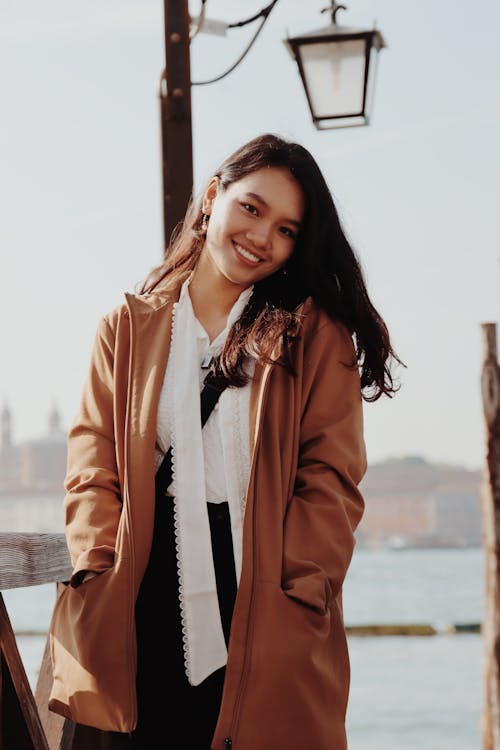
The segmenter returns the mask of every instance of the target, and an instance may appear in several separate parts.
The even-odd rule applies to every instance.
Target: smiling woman
[[[194,200],[161,265],[151,271],[136,293],[100,320],[80,408],[68,435],[66,534],[73,565],[73,577],[57,602],[50,628],[54,679],[50,708],[76,722],[76,731],[95,727],[105,748],[150,748],[159,736],[182,734],[185,747],[245,750],[346,750],[345,721],[350,675],[341,590],[354,551],[355,535],[365,504],[358,486],[366,470],[362,403],[397,392],[391,376],[391,361],[397,361],[387,329],[368,296],[358,261],[345,236],[330,193],[317,163],[304,147],[268,133],[252,140],[227,158],[208,183],[198,204]],[[158,686],[157,675],[167,675],[168,690]],[[181,716],[197,717],[179,727]]]

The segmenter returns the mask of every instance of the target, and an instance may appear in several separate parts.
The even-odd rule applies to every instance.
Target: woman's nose
[[[271,241],[271,227],[260,226],[259,228],[253,228],[247,232],[247,238],[257,247],[268,247]]]

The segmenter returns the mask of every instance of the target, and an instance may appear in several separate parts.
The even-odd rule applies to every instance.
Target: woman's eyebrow
[[[248,192],[244,194],[250,198],[264,206],[264,207],[269,208],[269,204],[265,201],[263,197],[255,193],[251,192]],[[294,225],[298,228],[301,226],[301,223],[297,220],[289,218],[286,218],[285,221]]]

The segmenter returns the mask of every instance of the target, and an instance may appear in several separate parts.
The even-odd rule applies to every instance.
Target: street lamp
[[[161,77],[159,90],[161,119],[163,197],[164,251],[168,248],[172,234],[181,224],[192,192],[193,182],[192,130],[191,117],[191,86],[213,84],[232,72],[249,52],[278,1],[273,0],[251,17],[234,23],[210,22],[205,17],[206,0],[201,0],[201,13],[194,25],[188,11],[188,0],[164,0],[164,20],[166,65]],[[336,13],[346,7],[331,0],[331,5],[322,12],[331,11],[331,24],[324,29],[284,40],[287,47],[297,62],[314,124],[319,129],[369,124],[369,103],[374,75],[372,56],[386,45],[380,32],[376,29],[364,30],[337,26]],[[190,43],[197,33],[210,25],[219,33],[260,21],[249,43],[236,61],[223,73],[209,80],[190,81]]]
[[[368,30],[337,25],[336,17],[338,11],[347,8],[332,0],[330,8],[325,8],[322,12],[331,11],[331,23],[324,28],[286,39],[284,43],[297,63],[314,124],[320,130],[369,124],[371,100],[375,76],[375,56],[386,45],[381,33],[376,29]]]

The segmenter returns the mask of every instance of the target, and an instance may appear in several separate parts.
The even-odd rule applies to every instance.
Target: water
[[[462,634],[449,636],[409,637],[349,638],[351,662],[351,689],[347,721],[350,750],[473,750],[480,750],[482,746],[480,734],[480,715],[482,708],[482,642],[479,635]]]
[[[481,715],[483,707],[483,646],[481,634],[447,634],[447,627],[453,624],[480,623],[483,619],[484,575],[482,549],[371,551],[357,549],[354,555],[344,588],[344,613],[346,624],[415,623],[432,624],[440,633],[435,636],[348,637],[351,665],[351,685],[347,719],[349,750],[482,750]],[[7,608],[16,632],[36,631],[46,634],[55,598],[55,584],[3,592]],[[32,636],[18,635],[18,644],[30,683],[34,689],[45,644],[45,635]]]
[[[391,622],[404,623],[429,623],[438,628],[457,622],[481,622],[483,617],[484,581],[484,558],[482,549],[443,549],[384,551],[367,551],[359,549],[355,551],[347,576],[344,588],[344,615],[346,624],[359,624]]]

